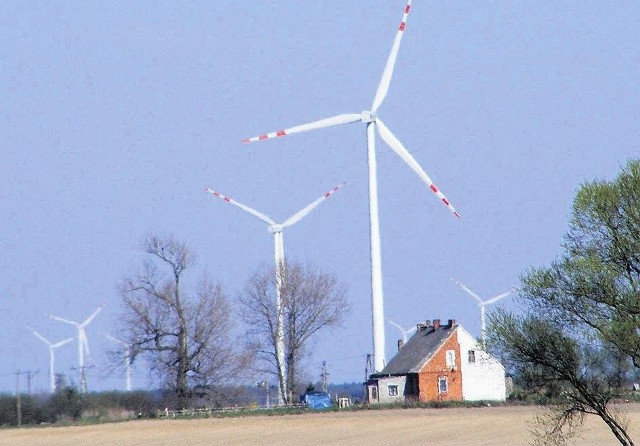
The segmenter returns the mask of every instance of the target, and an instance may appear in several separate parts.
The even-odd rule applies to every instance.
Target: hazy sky
[[[372,351],[365,129],[360,123],[243,146],[242,138],[342,113],[356,113],[369,108],[405,5],[403,0],[367,2],[323,1],[163,1],[45,2],[7,0],[0,3],[0,220],[0,391],[14,391],[14,370],[41,370],[31,383],[36,390],[47,390],[48,348],[24,328],[29,325],[54,342],[75,334],[72,327],[46,318],[48,313],[81,322],[103,303],[104,309],[87,329],[95,366],[89,373],[89,389],[123,388],[123,371],[107,374],[105,350],[114,346],[103,334],[115,328],[121,309],[115,283],[140,265],[139,241],[146,233],[170,234],[190,244],[199,255],[199,267],[188,277],[195,282],[204,270],[223,283],[234,302],[256,267],[273,262],[273,240],[264,224],[203,192],[207,185],[261,211],[280,222],[344,180],[347,186],[284,234],[286,255],[333,273],[346,284],[353,309],[344,328],[322,333],[307,364],[310,379],[317,380],[324,360],[332,382],[364,380],[365,356]],[[451,282],[453,277],[487,298],[519,285],[519,276],[529,268],[548,264],[559,252],[573,197],[581,182],[613,178],[627,159],[638,156],[640,103],[640,1],[510,1],[414,1],[391,87],[379,114],[461,213],[458,221],[399,158],[379,140],[378,149],[380,215],[386,316],[407,328],[428,318],[455,319],[473,334],[479,334],[479,310],[474,301]],[[76,350],[71,344],[58,350],[57,370],[75,379]],[[387,324],[387,360],[392,356],[400,331]],[[134,371],[134,386],[147,386],[149,372],[138,366]],[[244,327],[237,326],[236,340],[243,343]]]

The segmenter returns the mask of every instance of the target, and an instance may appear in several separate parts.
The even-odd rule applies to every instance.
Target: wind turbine
[[[365,122],[367,132],[369,195],[370,237],[372,305],[372,323],[373,333],[374,367],[376,372],[381,371],[385,364],[384,350],[385,344],[383,298],[381,255],[378,208],[375,142],[375,130],[397,155],[405,161],[409,166],[428,186],[456,217],[461,217],[450,202],[435,185],[431,179],[414,158],[383,122],[378,115],[378,109],[383,102],[388,92],[402,37],[406,28],[406,21],[411,8],[411,0],[409,0],[405,7],[401,22],[398,29],[370,110],[366,110],[359,113],[340,114],[327,118],[250,138],[243,140],[247,143],[270,139],[307,131],[358,122]]]
[[[387,318],[387,322],[392,325],[399,329],[403,336],[403,344],[406,344],[407,340],[407,336],[417,330],[417,328],[415,325],[409,329],[405,329],[401,326],[393,321]]]
[[[487,345],[486,344],[486,332],[485,309],[486,306],[493,303],[506,297],[514,291],[514,288],[508,291],[498,295],[486,300],[482,300],[478,295],[461,283],[453,279],[450,279],[459,286],[470,295],[477,301],[481,311],[481,338],[483,346]]]
[[[87,386],[85,366],[85,354],[88,361],[91,362],[88,340],[85,329],[93,320],[102,309],[103,306],[100,306],[82,323],[65,319],[52,315],[48,316],[52,319],[56,320],[75,326],[78,332],[77,338],[78,340],[77,345],[79,362],[80,384],[80,388],[83,393],[87,393]]]
[[[124,352],[124,358],[126,378],[126,391],[132,391],[131,382],[131,350],[130,345],[121,340],[116,338],[112,336],[107,333],[104,333],[105,336],[112,341],[119,344],[123,346]]]
[[[75,338],[68,338],[64,340],[54,343],[51,342],[36,331],[32,327],[27,326],[26,328],[30,331],[43,342],[48,345],[49,351],[49,364],[50,392],[54,394],[56,389],[55,380],[54,364],[55,362],[55,349],[56,349],[72,341]]]
[[[276,358],[278,365],[278,369],[281,373],[280,380],[281,391],[279,393],[279,400],[282,405],[282,389],[286,389],[286,375],[284,372],[285,357],[284,346],[284,332],[283,309],[281,298],[282,280],[284,276],[285,258],[284,254],[283,229],[293,225],[303,218],[347,183],[343,182],[327,192],[323,195],[290,217],[283,223],[279,224],[269,217],[262,213],[218,192],[208,188],[205,190],[210,194],[238,207],[248,213],[254,216],[268,225],[268,230],[274,235],[276,274],[276,312],[277,322],[276,345]]]

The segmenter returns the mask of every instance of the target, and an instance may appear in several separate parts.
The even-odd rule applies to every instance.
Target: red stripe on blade
[[[431,186],[430,184],[430,188],[434,193],[438,193],[438,189],[433,183]]]
[[[286,134],[285,130],[281,130],[276,133],[276,136],[280,137],[282,136],[286,136]]]
[[[406,27],[406,23],[405,22],[401,22],[400,27],[399,25],[399,30],[402,31],[404,31]]]

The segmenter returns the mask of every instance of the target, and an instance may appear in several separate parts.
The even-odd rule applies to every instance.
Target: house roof
[[[400,375],[410,373],[418,373],[424,365],[437,351],[444,342],[454,333],[458,326],[456,325],[440,325],[437,329],[432,326],[420,327],[417,331],[397,353],[389,362],[383,370],[375,375]]]

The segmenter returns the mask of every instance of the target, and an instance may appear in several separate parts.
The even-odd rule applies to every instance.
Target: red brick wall
[[[457,332],[454,332],[437,351],[430,360],[419,372],[419,401],[423,402],[434,401],[462,401],[462,387],[461,360],[457,336]],[[454,350],[456,358],[456,370],[452,371],[446,367],[446,350]],[[446,376],[448,381],[448,391],[441,395],[438,390],[438,378],[442,376]]]

